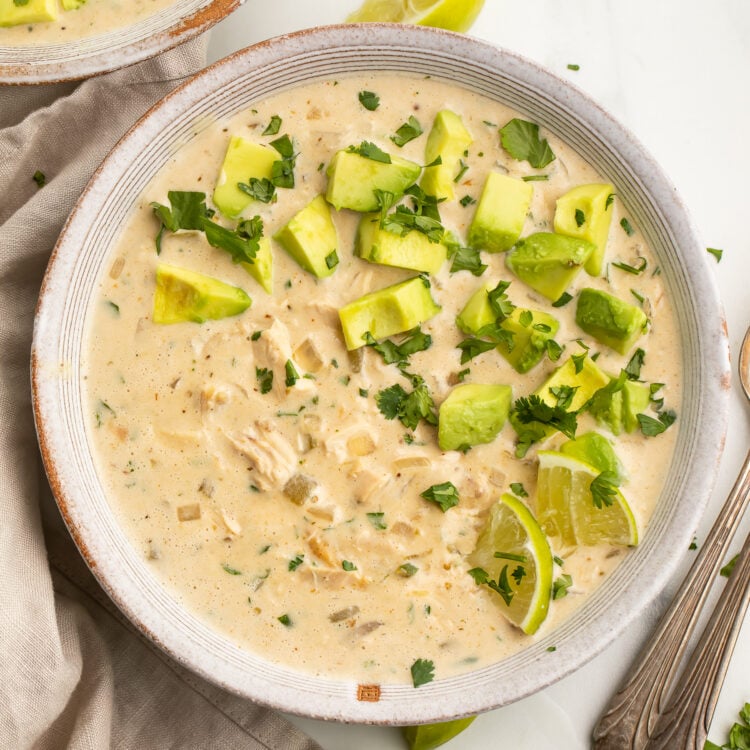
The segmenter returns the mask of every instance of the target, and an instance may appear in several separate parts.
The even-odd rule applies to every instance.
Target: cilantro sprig
[[[459,494],[457,488],[449,481],[445,482],[433,485],[426,490],[419,494],[421,497],[438,505],[444,513],[451,508],[459,504]]]
[[[517,118],[512,118],[500,131],[501,145],[515,159],[521,161],[528,161],[531,166],[538,169],[543,168],[553,161],[556,157],[549,145],[548,141],[540,136],[538,125],[534,123]]]

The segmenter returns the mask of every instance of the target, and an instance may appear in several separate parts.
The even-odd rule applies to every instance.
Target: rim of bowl
[[[229,56],[194,76],[154,107],[127,133],[98,169],[64,227],[45,275],[36,316],[32,352],[32,384],[35,420],[45,467],[61,512],[82,554],[107,593],[138,628],[175,659],[203,677],[235,693],[280,710],[321,719],[399,725],[441,721],[490,710],[527,696],[580,668],[621,634],[666,585],[688,548],[712,490],[724,444],[731,382],[728,340],[717,286],[690,216],[667,177],[634,136],[585,93],[531,60],[478,39],[431,28],[383,24],[323,26],[270,39]],[[81,410],[78,366],[87,304],[75,303],[99,275],[90,256],[100,230],[114,232],[122,219],[112,216],[111,192],[134,176],[148,182],[154,171],[138,176],[144,148],[166,160],[170,149],[201,130],[201,117],[218,110],[221,118],[276,90],[314,79],[367,71],[385,69],[443,77],[502,101],[567,141],[614,185],[633,218],[638,222],[662,265],[662,274],[681,324],[683,395],[678,409],[680,430],[662,496],[640,544],[565,623],[518,653],[487,668],[413,688],[408,684],[382,685],[378,702],[360,699],[357,681],[318,678],[281,667],[239,649],[175,604],[148,572],[119,529],[94,475]],[[237,97],[250,90],[254,93],[237,105]],[[106,204],[108,220],[100,216]]]
[[[239,7],[244,0],[179,0],[173,4],[133,24],[89,37],[54,44],[13,46],[0,44],[0,84],[31,85],[72,81],[105,73],[140,62],[179,45],[201,34]]]

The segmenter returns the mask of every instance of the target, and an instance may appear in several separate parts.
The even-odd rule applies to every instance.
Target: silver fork
[[[750,498],[750,452],[748,452],[737,480],[687,575],[648,643],[636,660],[628,676],[606,708],[593,732],[593,750],[703,750],[711,719],[750,597],[750,535],[746,540],[733,571],[682,675],[678,690],[673,687],[689,639]],[[750,401],[750,328],[742,343],[739,361],[740,382],[746,396]]]

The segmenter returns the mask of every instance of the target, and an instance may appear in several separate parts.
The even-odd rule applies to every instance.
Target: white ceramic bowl
[[[404,724],[447,719],[494,708],[530,694],[580,667],[623,632],[664,586],[688,546],[711,491],[723,443],[730,381],[728,350],[720,304],[703,248],[672,185],[635,139],[596,104],[571,85],[525,59],[465,36],[415,26],[324,27],[271,40],[236,54],[202,72],[155,107],[124,137],[89,184],[59,241],[46,277],[36,323],[33,353],[33,390],[40,443],[51,484],[76,541],[106,590],[128,616],[170,654],[203,676],[254,700],[304,715],[349,721]],[[679,409],[679,436],[664,490],[640,546],[632,552],[581,609],[552,634],[497,664],[454,678],[437,680],[415,690],[411,685],[383,685],[379,702],[358,701],[356,682],[309,677],[242,651],[178,607],[158,584],[117,525],[98,480],[87,439],[80,369],[87,305],[112,244],[142,189],[178,146],[195,137],[195,130],[212,117],[227,117],[278,90],[318,78],[365,70],[392,70],[443,77],[514,108],[572,144],[610,182],[655,251],[680,322],[684,393]]]
[[[239,6],[243,0],[176,0],[172,5],[136,23],[91,37],[59,43],[30,46],[11,46],[3,43],[0,28],[0,84],[37,84],[80,79],[107,72],[136,63],[156,55],[204,32]]]

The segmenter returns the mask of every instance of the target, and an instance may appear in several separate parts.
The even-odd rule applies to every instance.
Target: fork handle
[[[732,537],[736,531],[750,495],[750,453],[748,453],[734,486],[717,517],[689,572],[651,637],[632,667],[630,674],[610,701],[593,732],[593,750],[645,750],[657,727],[657,723],[667,704],[667,695],[691,634],[694,628]]]
[[[719,601],[691,656],[690,661],[680,679],[680,686],[670,698],[668,708],[660,715],[649,749],[685,748],[685,750],[703,750],[708,731],[721,688],[750,598],[750,538],[749,534]]]

